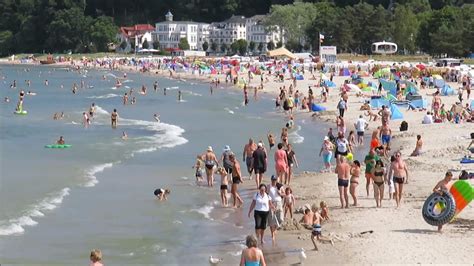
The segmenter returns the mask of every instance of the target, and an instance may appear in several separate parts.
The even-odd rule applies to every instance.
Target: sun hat
[[[231,150],[229,145],[226,145],[223,150],[224,151],[230,151]]]
[[[212,152],[213,151],[212,146],[208,146],[207,151]]]
[[[327,140],[329,140],[329,138],[330,137],[326,136],[324,138],[325,142]]]
[[[263,147],[263,143],[261,142],[259,142],[258,145],[258,147]]]

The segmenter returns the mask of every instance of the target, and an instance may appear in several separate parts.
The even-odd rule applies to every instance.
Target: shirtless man
[[[111,115],[111,125],[114,130],[117,126],[117,124],[118,114],[116,109],[115,108]]]
[[[155,92],[157,92],[158,86],[158,81],[155,81],[153,85],[154,91]]]
[[[384,156],[388,156],[387,152],[388,152],[390,146],[391,136],[392,132],[389,125],[388,124],[384,124],[380,132],[380,138],[384,147]]]
[[[64,145],[65,143],[65,141],[63,137],[64,136],[60,136],[59,140],[57,142],[58,145]]]
[[[257,145],[254,143],[253,139],[250,138],[248,144],[245,145],[243,152],[243,161],[245,161],[247,166],[247,168],[249,175],[249,179],[253,178],[252,177],[253,167],[252,161],[253,163],[253,152],[257,149]]]
[[[435,119],[439,117],[439,110],[441,106],[442,102],[441,98],[439,94],[439,91],[438,91],[434,93],[434,96],[432,102],[432,108],[434,115],[434,117]]]
[[[337,173],[338,179],[338,186],[341,205],[341,208],[348,208],[349,203],[348,194],[348,190],[350,174],[350,166],[347,162],[345,157],[343,156],[339,156],[338,159],[339,163],[337,164],[335,172]]]
[[[437,193],[441,195],[445,192],[449,191],[450,184],[453,177],[453,176],[452,172],[448,171],[447,173],[446,171],[445,177],[437,183],[437,185],[433,188],[433,192]],[[441,232],[443,225],[438,225],[438,232]]]
[[[123,97],[123,105],[126,105],[128,102],[128,95],[126,92]]]
[[[408,184],[408,170],[406,164],[401,157],[401,153],[396,151],[395,156],[396,160],[391,164],[391,169],[393,172],[393,178],[395,186],[395,197],[397,205],[397,209],[400,205],[403,191],[403,183]]]
[[[382,110],[379,111],[378,114],[379,115],[382,117],[382,125],[388,124],[389,118],[390,120],[391,113],[389,109],[384,105],[382,105]]]

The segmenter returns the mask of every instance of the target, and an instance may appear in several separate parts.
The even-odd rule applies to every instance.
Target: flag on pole
[[[319,38],[321,43],[322,43],[325,37],[323,34],[319,34]]]

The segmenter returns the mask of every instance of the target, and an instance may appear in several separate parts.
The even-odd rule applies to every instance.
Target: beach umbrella
[[[425,65],[421,64],[417,64],[416,66],[419,70],[423,70],[427,67]]]

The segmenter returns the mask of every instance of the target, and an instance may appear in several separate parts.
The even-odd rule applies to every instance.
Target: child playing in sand
[[[301,218],[300,223],[305,227],[308,229],[312,226],[313,217],[314,215],[310,209],[309,208],[305,208],[303,217]]]
[[[329,243],[334,246],[333,240],[331,239],[326,238],[322,236],[322,231],[321,222],[323,218],[319,212],[317,206],[314,206],[313,212],[314,212],[313,216],[312,225],[311,239],[314,246],[314,250],[318,251],[318,248],[315,239],[323,243]]]
[[[446,171],[445,177],[437,183],[437,185],[433,188],[433,192],[437,193],[441,195],[445,192],[449,191],[450,183],[453,177],[453,176],[452,172],[448,171],[447,173]],[[443,225],[438,225],[438,232],[441,232]]]
[[[161,201],[166,201],[167,199],[167,195],[169,195],[171,191],[169,190],[171,189],[165,189],[159,188],[154,191],[154,195]]]
[[[90,256],[90,260],[91,260],[90,266],[103,266],[102,259],[102,254],[100,250],[98,249],[93,249],[91,252]]]
[[[290,187],[286,187],[285,191],[284,204],[284,217],[285,219],[288,211],[290,214],[290,218],[293,219],[293,207],[295,203],[295,198],[292,194],[292,191]]]
[[[203,177],[202,176],[203,172],[202,168],[203,168],[204,163],[201,157],[201,155],[197,155],[195,165],[191,168],[195,168],[196,170],[195,174],[196,180],[196,182],[200,182],[203,181]]]
[[[321,201],[320,203],[321,213],[321,217],[322,217],[324,221],[330,220],[329,214],[329,210],[326,202],[325,201]]]
[[[228,180],[227,173],[224,167],[218,167],[217,171],[215,172],[221,175],[220,195],[221,199],[221,203],[223,207],[227,207],[228,203],[227,198]]]

